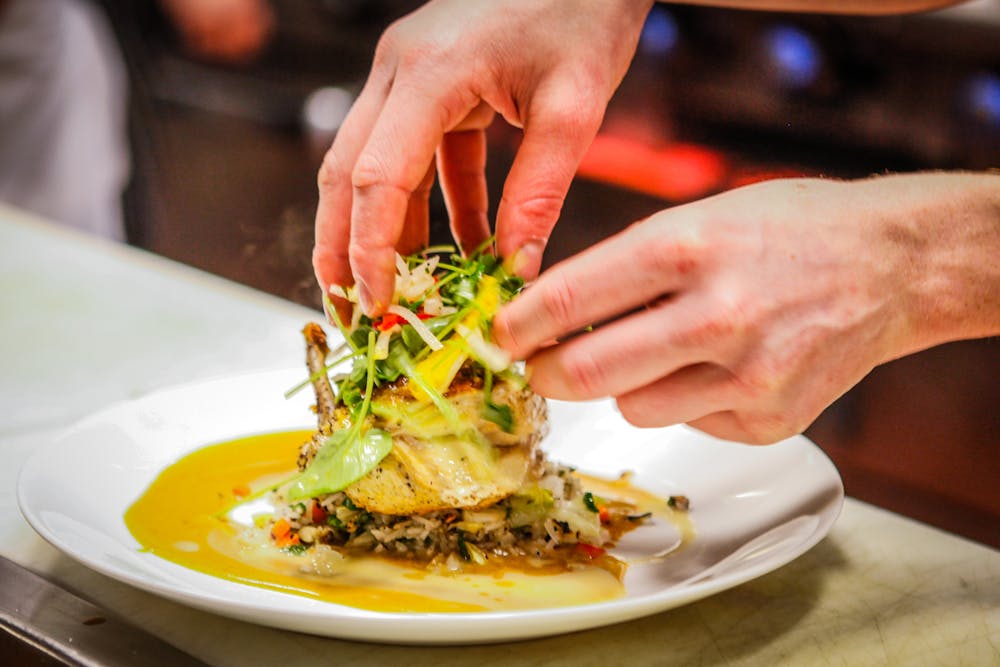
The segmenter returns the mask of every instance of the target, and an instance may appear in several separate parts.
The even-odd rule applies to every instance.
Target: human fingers
[[[422,87],[418,78],[408,82],[397,78],[363,148],[357,158],[351,175],[352,195],[349,250],[351,267],[358,287],[359,300],[366,315],[378,315],[389,305],[394,288],[396,246],[403,232],[406,212],[411,196],[422,181],[446,130],[466,116],[477,105],[471,102],[441,100],[437,94]]]
[[[728,359],[733,340],[717,325],[706,321],[687,298],[677,299],[667,299],[650,308],[634,312],[595,330],[575,337],[566,342],[546,347],[528,359],[532,389],[545,396],[565,400],[587,400],[601,397],[625,395],[698,363]]]
[[[746,389],[728,369],[720,365],[702,363],[683,368],[646,386],[617,397],[616,402],[623,417],[633,425],[641,427],[658,427],[683,423],[720,439],[760,445],[770,444],[791,436],[802,431],[809,422],[797,423],[790,416],[795,413],[791,407],[771,412],[751,404]]]
[[[687,284],[697,268],[699,249],[691,240],[659,233],[651,220],[634,226],[551,268],[534,284],[501,310],[494,321],[494,334],[498,343],[517,358],[524,358],[547,342],[630,311],[678,290]]]
[[[437,152],[437,161],[441,185],[449,215],[452,233],[462,251],[469,253],[490,238],[491,232],[488,217],[488,194],[485,173],[487,149],[486,135],[482,128],[446,133]]]
[[[406,211],[403,230],[396,245],[396,250],[403,255],[412,254],[427,246],[429,238],[429,200],[436,173],[435,166],[433,160],[426,170],[424,177],[412,193]]]
[[[312,259],[314,271],[322,292],[326,295],[331,285],[348,286],[355,284],[349,261],[350,220],[352,205],[351,171],[358,155],[362,149],[388,93],[390,78],[376,69],[362,90],[339,130],[331,147],[325,155],[317,177],[319,198],[315,222],[315,235]],[[348,319],[351,315],[346,301],[334,299],[340,315]]]
[[[506,180],[497,215],[497,249],[512,271],[525,278],[531,279],[538,275],[544,248],[560,213],[565,197],[580,161],[600,127],[607,95],[604,83],[589,81],[575,74],[552,76],[541,84],[530,101],[524,117],[524,135]]]
[[[795,425],[780,414],[769,415],[748,413],[734,410],[723,410],[686,422],[692,427],[718,438],[753,445],[763,445],[772,444],[802,432],[808,424]]]
[[[679,369],[646,385],[617,396],[616,400],[619,410],[625,419],[635,426],[644,427],[658,427],[681,423],[688,423],[706,416],[732,407],[735,397],[733,375],[724,367],[714,363],[696,363]]]

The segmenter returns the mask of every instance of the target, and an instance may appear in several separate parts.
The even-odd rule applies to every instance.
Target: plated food
[[[536,568],[596,564],[620,574],[623,564],[606,551],[622,534],[641,525],[651,515],[631,502],[594,495],[572,469],[547,460],[539,446],[548,429],[546,402],[532,391],[507,355],[490,341],[490,323],[498,307],[522,287],[491,255],[453,256],[447,262],[433,254],[397,259],[396,295],[385,316],[372,320],[362,314],[352,289],[332,288],[334,295],[352,303],[352,321],[339,324],[346,342],[331,352],[321,325],[312,322],[304,328],[310,382],[315,392],[318,429],[298,455],[299,475],[274,493],[277,510],[269,527],[276,544],[303,549],[326,544],[345,554],[374,554],[457,570],[498,563]]]
[[[609,481],[579,474],[571,467],[547,459],[540,445],[549,427],[546,401],[532,392],[516,365],[490,339],[489,327],[496,309],[522,287],[491,255],[475,255],[469,259],[427,254],[398,259],[396,297],[384,316],[372,320],[361,313],[351,289],[331,288],[332,295],[351,303],[352,319],[341,323],[332,304],[327,304],[344,340],[332,350],[322,325],[310,322],[303,330],[308,378],[286,393],[291,396],[312,386],[317,426],[313,432],[280,432],[240,438],[195,450],[163,471],[124,516],[130,531],[147,550],[187,567],[238,581],[369,609],[395,611],[468,611],[533,608],[592,602],[622,596],[626,562],[609,551],[630,530],[662,531],[649,555],[661,558],[691,537],[685,497],[660,498],[632,486],[628,475]]]

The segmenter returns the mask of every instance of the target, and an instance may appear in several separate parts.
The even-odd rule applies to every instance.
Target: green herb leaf
[[[290,487],[288,495],[291,500],[310,498],[340,491],[370,472],[392,450],[392,437],[384,431],[373,428],[361,433],[355,428],[335,431],[320,450],[307,468],[295,478]]]
[[[465,305],[474,301],[477,293],[477,280],[469,275],[456,281],[451,287],[451,296],[458,305]]]
[[[376,380],[379,382],[393,382],[399,378],[402,372],[390,361],[387,359],[385,360],[380,360],[375,363],[376,375]]]
[[[420,351],[426,344],[413,327],[412,325],[407,324],[402,327],[400,334],[403,343],[411,355]]]
[[[491,401],[486,401],[483,411],[483,418],[493,423],[500,427],[505,433],[512,433],[514,421],[512,411],[509,405],[503,404],[498,404]]]
[[[480,259],[480,271],[483,273],[492,273],[497,267],[499,261],[494,255],[482,255]]]
[[[519,293],[524,286],[524,280],[518,276],[507,276],[501,282],[501,287],[505,294],[508,300]]]
[[[369,326],[360,326],[350,334],[350,339],[351,341],[357,349],[364,349],[368,344],[369,333],[374,330]]]

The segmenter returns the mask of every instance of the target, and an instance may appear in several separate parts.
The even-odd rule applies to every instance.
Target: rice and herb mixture
[[[530,567],[571,566],[575,563],[591,564],[608,559],[606,551],[622,534],[643,523],[650,514],[635,514],[633,506],[627,503],[600,498],[584,490],[581,481],[569,467],[546,463],[540,479],[499,502],[486,508],[445,509],[423,515],[401,516],[368,511],[355,505],[345,493],[339,492],[306,501],[289,502],[277,493],[274,505],[279,508],[271,528],[271,536],[275,543],[294,552],[303,551],[314,545],[328,545],[348,555],[377,554],[391,558],[445,566],[451,570],[514,560]]]

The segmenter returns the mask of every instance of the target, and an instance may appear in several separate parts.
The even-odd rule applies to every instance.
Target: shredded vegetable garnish
[[[397,315],[413,327],[415,331],[427,345],[432,350],[438,350],[443,347],[442,343],[436,338],[431,330],[421,321],[420,316],[409,309],[402,306],[393,304],[388,307],[388,313]]]
[[[334,434],[310,468],[320,465],[338,467],[331,458],[341,458],[352,461],[335,475],[328,470],[305,469],[295,484],[299,496],[316,490],[333,491],[328,482],[334,477],[341,479],[337,486],[368,472],[392,449],[389,436],[364,424],[370,413],[372,393],[380,386],[405,378],[408,391],[416,401],[432,404],[457,433],[467,428],[444,396],[460,369],[468,363],[490,388],[494,374],[515,378],[509,355],[491,342],[490,325],[500,305],[513,297],[523,287],[523,280],[506,272],[498,259],[484,252],[489,247],[487,243],[468,259],[456,254],[451,247],[428,249],[422,253],[405,257],[397,255],[394,299],[384,315],[373,319],[361,313],[356,287],[331,285],[324,297],[329,314],[345,339],[334,360],[326,366],[326,373],[351,365],[330,378],[336,394],[337,405],[348,409],[351,427]],[[494,404],[487,390],[481,415],[509,433],[514,426],[509,406]],[[349,302],[352,307],[352,320],[345,325],[330,302],[332,296]],[[288,392],[289,396],[316,378],[311,378]]]

